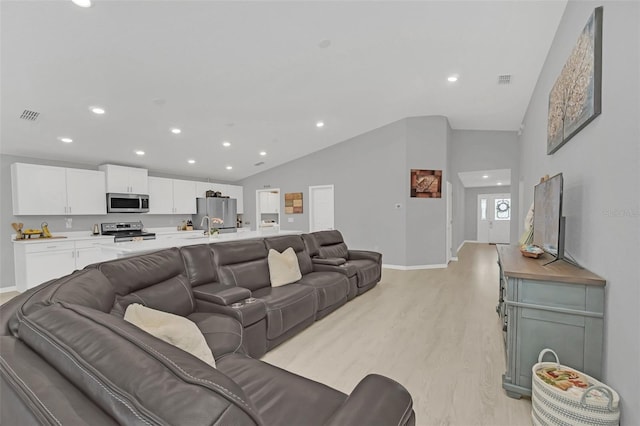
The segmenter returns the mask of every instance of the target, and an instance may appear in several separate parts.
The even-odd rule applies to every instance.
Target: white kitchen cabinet
[[[90,264],[109,260],[113,256],[105,256],[99,244],[105,244],[106,240],[101,238],[94,240],[62,241],[54,239],[46,242],[32,242],[26,241],[14,242],[14,259],[16,286],[17,290],[22,292],[49,280],[67,275],[77,269],[81,269]]]
[[[271,214],[275,214],[279,212],[280,202],[279,197],[279,192],[260,192],[260,213]]]
[[[123,193],[148,194],[148,171],[145,169],[122,166],[117,165],[106,164],[98,167],[106,173],[106,192],[111,193]]]
[[[27,215],[99,215],[106,214],[105,184],[104,172],[91,170],[76,169],[21,163],[11,164],[13,212],[14,216]]]
[[[196,214],[196,186],[194,181],[177,180],[173,179],[154,177],[148,177],[149,187],[150,208],[148,214]]]
[[[237,213],[242,215],[243,211],[243,187],[238,185],[222,184],[210,182],[196,182],[196,196],[200,198],[206,197],[206,190],[220,191],[223,196],[228,196],[237,199]]]
[[[230,198],[234,198],[237,199],[237,212],[238,214],[242,214],[244,213],[243,208],[243,187],[238,185],[228,185],[228,193],[225,195],[229,195]]]
[[[79,215],[103,215],[107,213],[106,208],[106,192],[105,173],[100,171],[77,169],[66,169],[67,200],[68,208],[68,214]]]

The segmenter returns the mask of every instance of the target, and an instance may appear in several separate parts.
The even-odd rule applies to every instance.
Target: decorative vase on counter
[[[210,237],[213,238],[218,238],[219,234],[219,229],[217,228],[211,228],[210,233]]]

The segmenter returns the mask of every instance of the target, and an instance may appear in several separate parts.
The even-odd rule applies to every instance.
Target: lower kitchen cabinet
[[[99,245],[105,243],[105,241],[80,240],[76,241],[61,241],[51,240],[51,242],[30,242],[26,241],[14,242],[14,258],[16,289],[21,292],[38,285],[46,281],[69,274],[77,269],[81,269],[90,264],[107,260],[110,258],[104,255]]]
[[[552,260],[547,254],[538,259],[523,257],[517,246],[497,245],[500,271],[498,310],[503,331],[506,355],[506,370],[502,378],[502,385],[509,397],[518,398],[531,395],[532,369],[542,349],[551,348],[557,353],[561,363],[586,373],[597,379],[601,379],[603,349],[605,280],[583,268],[562,261],[546,264]]]

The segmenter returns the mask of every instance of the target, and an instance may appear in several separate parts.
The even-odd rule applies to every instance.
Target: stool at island
[[[604,325],[604,314],[605,280],[583,268],[561,261],[548,264],[550,256],[545,254],[536,259],[522,256],[518,246],[498,245],[498,262],[500,269],[500,284],[498,310],[503,328],[506,357],[506,370],[502,378],[502,384],[508,396],[518,398],[531,395],[532,376],[531,369],[543,349],[550,347],[569,365],[597,379],[601,379]]]

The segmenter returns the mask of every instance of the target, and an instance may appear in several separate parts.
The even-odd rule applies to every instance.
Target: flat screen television
[[[553,256],[557,260],[565,259],[564,248],[564,242],[565,222],[562,212],[563,188],[563,175],[560,173],[536,185],[534,189],[534,213],[533,236],[533,245],[538,246],[546,252]]]

